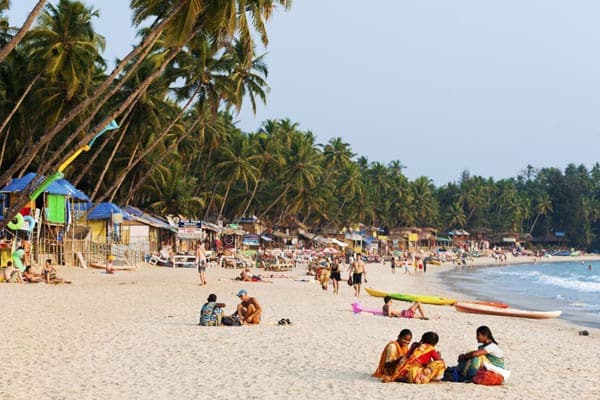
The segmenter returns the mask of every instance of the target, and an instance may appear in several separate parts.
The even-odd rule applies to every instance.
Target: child
[[[113,255],[109,255],[107,258],[107,263],[105,269],[106,273],[109,274],[114,274],[116,270],[115,269],[113,265],[113,262],[115,258]]]

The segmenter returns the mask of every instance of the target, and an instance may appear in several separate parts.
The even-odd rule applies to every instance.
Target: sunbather
[[[420,315],[419,319],[428,319],[424,314],[422,307],[420,302],[415,302],[407,309],[399,311],[392,308],[392,300],[390,296],[384,296],[384,304],[382,308],[383,316],[394,317],[415,318],[415,314],[417,311]]]
[[[23,273],[23,279],[25,282],[34,283],[38,283],[43,281],[43,278],[33,272],[30,265],[28,265]]]

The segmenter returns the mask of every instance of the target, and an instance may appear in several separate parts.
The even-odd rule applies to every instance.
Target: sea
[[[462,267],[442,273],[442,280],[450,289],[473,297],[480,300],[497,301],[503,302],[514,308],[542,311],[562,310],[561,318],[582,326],[600,328],[600,261],[592,262],[558,262],[546,263],[542,260],[536,263],[466,268]]]

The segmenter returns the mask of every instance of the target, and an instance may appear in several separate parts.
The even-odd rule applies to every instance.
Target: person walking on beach
[[[245,289],[240,289],[237,294],[241,301],[237,308],[237,314],[239,317],[242,325],[255,324],[259,324],[261,316],[262,310],[261,306],[258,302],[254,297],[250,297]]]
[[[393,274],[395,274],[396,266],[395,262],[395,258],[396,257],[392,256],[390,263],[391,270]]]
[[[200,280],[200,285],[206,285],[206,278],[205,274],[206,268],[206,260],[207,262],[205,247],[203,241],[198,241],[196,247],[196,255],[195,260]]]
[[[361,257],[359,255],[354,262],[350,265],[350,269],[349,273],[351,274],[354,291],[354,297],[360,297],[360,291],[362,282],[363,274],[365,278],[365,282],[367,282],[366,278],[366,274],[365,265]]]
[[[339,283],[341,280],[341,267],[342,259],[340,258],[336,258],[338,259],[335,259],[331,267],[331,279],[333,287],[333,294],[337,294],[339,290]]]

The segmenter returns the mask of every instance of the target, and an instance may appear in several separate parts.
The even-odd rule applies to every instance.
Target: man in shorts
[[[245,289],[240,289],[237,294],[241,301],[237,308],[237,313],[240,319],[241,325],[255,324],[259,324],[262,312],[262,308],[258,302],[254,297],[250,297]]]

